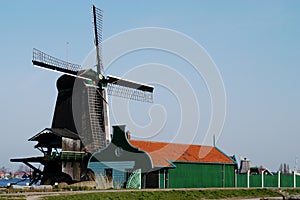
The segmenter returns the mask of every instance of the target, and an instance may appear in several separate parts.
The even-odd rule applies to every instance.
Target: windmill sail
[[[128,80],[119,78],[119,77],[109,75],[107,76],[108,88],[108,95],[116,96],[129,99],[134,100],[151,103],[153,102],[153,93],[154,87],[149,85],[144,84]]]
[[[106,106],[105,102],[101,101],[102,98],[99,92],[98,88],[89,86],[87,87],[88,103],[89,117],[89,121],[91,128],[91,142],[87,142],[91,145],[89,148],[94,150],[98,150],[104,148],[110,140],[107,135],[106,129],[107,129],[105,122],[104,111],[103,111],[105,104]]]
[[[32,63],[37,66],[51,70],[57,71],[68,74],[76,75],[79,70],[81,70],[81,66],[77,64],[70,63],[59,59],[45,53],[39,50],[34,48],[33,51],[33,58]]]
[[[93,10],[94,28],[95,42],[96,52],[97,66],[97,70],[98,74],[102,74],[100,73],[103,72],[102,55],[102,32],[103,16],[103,12],[101,9],[97,8],[93,5]]]

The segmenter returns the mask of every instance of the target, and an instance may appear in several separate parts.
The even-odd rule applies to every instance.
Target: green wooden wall
[[[168,180],[168,188],[201,188],[222,187],[234,187],[234,165],[222,164],[217,164],[195,163],[180,163],[174,162],[175,168],[169,169]]]
[[[278,187],[278,176],[277,174],[275,175],[264,175],[264,187]]]
[[[280,174],[280,187],[294,187],[294,178],[294,174]],[[276,175],[264,175],[264,182],[263,187],[278,187],[278,174],[274,174]],[[255,188],[262,187],[262,175],[259,175],[255,174],[257,175],[250,175],[250,179],[249,186],[251,188]],[[247,186],[247,174],[237,174],[237,187],[242,187],[246,188]],[[296,187],[300,187],[300,177],[298,174],[295,178],[296,178]]]
[[[247,174],[239,174],[235,175],[237,176],[237,187],[242,187],[247,188],[248,185],[247,182],[248,184],[247,179]]]
[[[163,189],[164,187],[165,189],[165,179],[166,177],[165,176],[164,169],[161,169],[159,172],[159,188]]]
[[[262,175],[258,174],[254,175],[251,175],[250,178],[250,187],[262,187]]]
[[[300,187],[300,176],[298,174],[296,177],[296,187]]]
[[[281,178],[280,181],[281,179],[280,186],[283,187],[293,187],[294,183],[294,176],[292,175],[281,174],[280,177]]]

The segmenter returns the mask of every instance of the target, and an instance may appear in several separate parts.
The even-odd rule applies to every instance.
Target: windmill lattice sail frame
[[[33,48],[33,59],[32,61],[34,65],[50,69],[57,71],[68,73],[76,75],[78,71],[82,70],[81,69],[81,65],[68,62],[62,60],[54,57],[43,52],[35,48]]]
[[[128,87],[116,84],[108,84],[107,88],[108,94],[108,95],[113,96],[115,96],[127,99],[133,100],[150,103],[153,103],[153,93],[151,92]]]
[[[97,69],[98,74],[102,74],[103,70],[104,71],[102,59],[102,37],[103,19],[103,12],[101,9],[97,8],[93,5],[92,9],[93,9],[94,27],[95,43],[96,51]]]

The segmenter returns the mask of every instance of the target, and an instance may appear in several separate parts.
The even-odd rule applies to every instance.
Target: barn
[[[237,167],[236,161],[227,155],[221,150],[215,146],[190,145],[149,141],[131,140],[129,135],[125,133],[125,126],[113,126],[113,135],[111,143],[104,149],[93,154],[89,162],[88,166],[95,174],[102,177],[102,181],[108,182],[107,187],[122,188],[194,188],[231,187],[235,187],[235,171]]]

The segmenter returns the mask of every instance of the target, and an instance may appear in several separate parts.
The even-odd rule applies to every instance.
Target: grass
[[[283,191],[291,195],[300,195],[300,189],[298,188],[296,189],[283,189]]]
[[[240,197],[238,198],[255,197],[276,197],[281,195],[274,190],[264,189],[240,189],[236,190],[232,189],[220,190],[216,189],[216,190],[210,189],[212,190],[182,190],[160,191],[130,191],[110,192],[101,192],[84,194],[68,195],[51,196],[43,197],[43,199],[48,200],[66,200],[64,199],[73,200],[79,200],[84,199],[89,200],[104,199],[108,200],[117,199],[121,200],[136,199],[141,200],[145,199],[153,200],[160,199],[164,200],[171,199],[182,199],[186,200],[191,199],[212,199],[231,198],[235,198]]]
[[[174,200],[182,199],[186,200],[193,199],[219,199],[234,198],[238,199],[256,197],[262,198],[263,197],[279,197],[281,196],[277,190],[267,189],[209,189],[187,190],[182,189],[183,190],[160,190],[154,191],[148,190],[138,190],[134,191],[130,190],[120,190],[114,191],[98,190],[100,191],[95,190],[90,193],[72,194],[53,194],[49,196],[41,196],[39,197],[45,200],[79,200],[84,199],[89,200],[104,199],[108,200],[117,199],[121,200],[123,199],[127,200],[136,199],[141,200],[145,199],[153,200],[160,199],[164,200],[171,199],[176,199]],[[23,193],[12,195],[8,194],[4,196],[0,196],[0,200],[4,199],[8,200],[25,199],[28,194]],[[284,189],[283,192],[291,194],[300,194],[300,189]],[[73,191],[77,189],[79,188],[72,188]],[[80,188],[85,190],[86,188]]]
[[[60,188],[55,188],[54,186],[53,191],[81,191],[90,190],[94,190],[94,189],[93,187],[83,186],[67,186]]]
[[[26,196],[22,195],[6,195],[8,196],[3,197],[5,196],[0,197],[0,200],[26,200]]]

